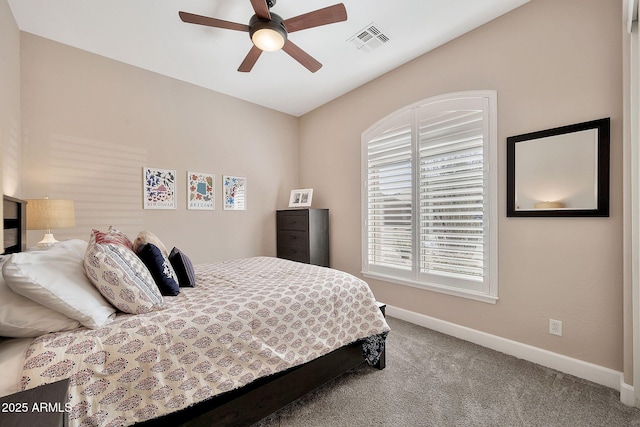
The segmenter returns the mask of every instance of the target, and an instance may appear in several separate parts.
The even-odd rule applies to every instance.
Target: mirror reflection
[[[607,118],[508,138],[507,188],[508,192],[508,216],[608,216],[609,134],[609,119]]]

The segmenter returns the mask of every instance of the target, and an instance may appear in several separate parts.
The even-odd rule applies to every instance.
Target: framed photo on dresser
[[[289,203],[289,207],[295,208],[300,207],[311,207],[313,193],[313,189],[297,189],[291,191]]]

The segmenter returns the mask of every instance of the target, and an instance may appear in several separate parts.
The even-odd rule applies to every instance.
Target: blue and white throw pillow
[[[152,276],[162,295],[167,296],[175,296],[179,294],[180,290],[177,276],[169,260],[157,246],[151,243],[147,243],[137,248],[137,255],[148,268]]]

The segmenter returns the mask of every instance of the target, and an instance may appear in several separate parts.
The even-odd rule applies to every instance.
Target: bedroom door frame
[[[623,313],[623,371],[626,371],[629,364],[627,357],[630,349],[632,372],[632,387],[624,380],[629,376],[623,372],[620,397],[623,403],[640,408],[640,38],[638,22],[638,0],[622,0],[624,29],[623,56],[623,157],[624,161],[623,208],[623,280],[624,284]],[[631,323],[628,313],[631,309]],[[631,330],[629,335],[629,325]]]

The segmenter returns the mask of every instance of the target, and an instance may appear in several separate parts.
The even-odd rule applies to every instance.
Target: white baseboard
[[[637,406],[635,402],[634,387],[623,382],[621,382],[620,395],[620,401],[624,404],[630,406]]]
[[[490,334],[397,307],[387,305],[386,314],[390,316],[452,336],[522,359],[547,367],[612,388],[620,392],[620,401],[628,406],[635,406],[634,387],[624,383],[623,376],[621,372],[583,361],[529,345]]]

